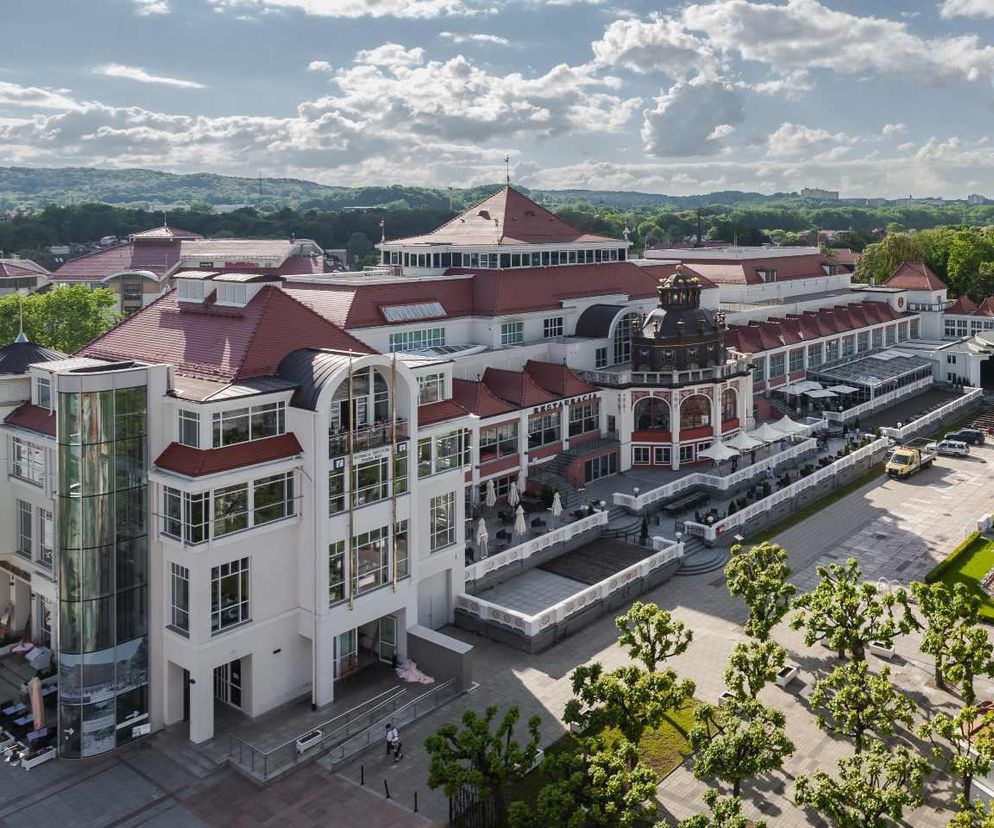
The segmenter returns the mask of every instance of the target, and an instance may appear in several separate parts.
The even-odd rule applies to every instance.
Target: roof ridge
[[[373,353],[377,352],[349,332],[346,328],[321,314],[307,304],[283,290],[281,286],[275,285],[267,285],[278,291],[283,297],[299,306],[321,321],[329,325],[353,341],[359,346],[364,349],[362,353],[366,354]]]
[[[486,202],[506,189],[509,189],[509,185],[504,185],[496,191],[465,208],[456,214],[449,220],[427,232],[430,233],[435,233],[452,224],[467,213]],[[410,238],[416,238],[426,234],[422,233],[414,236],[409,236],[388,240],[388,243],[398,243]]]

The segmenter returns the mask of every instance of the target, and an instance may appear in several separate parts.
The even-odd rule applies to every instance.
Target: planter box
[[[892,660],[896,652],[894,645],[889,646],[881,642],[870,642],[868,646],[869,652],[881,658]]]
[[[791,682],[799,676],[799,667],[796,665],[787,665],[778,672],[775,679],[777,685],[782,688],[786,688]]]
[[[49,747],[42,751],[27,758],[21,760],[22,767],[26,770],[31,770],[29,769],[56,757],[56,751],[54,747]]]
[[[323,738],[323,732],[319,729],[305,734],[296,740],[296,749],[298,754],[302,754],[312,747],[318,745]]]

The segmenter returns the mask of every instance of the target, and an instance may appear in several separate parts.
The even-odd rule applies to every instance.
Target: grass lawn
[[[682,708],[669,714],[669,721],[665,721],[662,726],[645,734],[640,745],[640,754],[643,762],[654,771],[661,780],[675,769],[691,752],[687,736],[693,723],[694,711],[698,703],[693,701]],[[519,782],[508,788],[507,802],[522,801],[534,806],[540,790],[545,783],[539,770],[535,768]],[[546,748],[546,754],[577,750],[578,744],[574,736],[568,733]]]
[[[979,583],[994,566],[994,541],[980,535],[957,556],[939,576],[938,580],[950,587],[957,583],[962,583],[973,593],[981,598],[980,615],[990,621],[994,621],[994,602]]]

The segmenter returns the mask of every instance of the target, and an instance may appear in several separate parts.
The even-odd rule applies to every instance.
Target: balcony
[[[725,379],[748,372],[751,367],[751,360],[741,359],[727,362],[719,366],[686,370],[658,371],[634,371],[628,366],[619,366],[611,369],[593,370],[581,370],[577,373],[586,381],[597,385],[613,387],[644,386],[682,386]]]
[[[394,425],[392,421],[386,421],[374,425],[361,427],[353,431],[351,435],[351,448],[354,452],[358,452],[390,445],[393,437]],[[350,435],[348,429],[343,429],[335,431],[329,429],[329,459],[346,454],[350,451]],[[407,419],[397,418],[396,423],[396,441],[399,443],[407,440],[409,436],[409,428]]]

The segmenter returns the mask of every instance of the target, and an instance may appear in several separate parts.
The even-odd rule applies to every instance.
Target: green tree
[[[71,354],[107,331],[120,317],[113,310],[117,298],[110,289],[92,289],[85,285],[55,286],[48,291],[22,297],[16,294],[8,294],[0,298],[0,339],[5,343],[13,341],[20,329],[22,314],[25,335],[35,343]]]
[[[901,599],[901,593],[890,593],[879,595],[874,585],[863,581],[861,570],[855,558],[849,558],[845,563],[818,567],[817,572],[821,580],[813,591],[798,596],[793,602],[797,612],[790,622],[792,629],[805,629],[805,642],[809,647],[822,640],[842,658],[849,652],[855,660],[864,660],[866,646],[875,640],[890,646],[897,633],[908,631],[909,621],[895,618],[893,608]]]
[[[696,755],[692,770],[696,778],[704,780],[717,779],[731,785],[733,796],[739,796],[742,781],[758,774],[774,770],[782,766],[784,758],[792,754],[795,748],[785,731],[786,718],[781,711],[766,707],[756,701],[702,705],[695,710],[695,721],[689,733],[689,741]]]
[[[622,828],[643,825],[655,815],[656,805],[651,801],[659,781],[654,772],[640,761],[637,747],[624,740],[609,743],[601,737],[581,739],[578,751],[563,751],[546,755],[539,770],[544,783],[533,809],[523,802],[512,803],[509,815],[511,828],[545,828],[550,825],[566,828],[586,828],[590,826],[618,826]]]
[[[916,808],[924,802],[924,779],[931,769],[927,760],[910,752],[906,747],[900,746],[890,753],[882,742],[870,741],[865,752],[839,760],[837,779],[819,770],[813,777],[801,776],[797,779],[795,790],[795,804],[813,808],[838,828],[881,828],[903,818],[904,808]]]
[[[994,803],[970,802],[965,800],[960,796],[957,802],[959,809],[949,823],[948,828],[994,828]]]
[[[991,730],[994,725],[994,713],[971,706],[965,706],[953,716],[938,712],[917,727],[916,736],[931,741],[933,757],[945,764],[950,772],[960,779],[962,797],[968,802],[974,777],[988,773],[994,760],[994,735]]]
[[[882,736],[892,736],[897,724],[901,723],[908,727],[912,725],[915,706],[909,698],[895,688],[891,681],[889,668],[884,668],[878,676],[870,673],[865,661],[855,661],[838,667],[830,674],[816,683],[810,701],[812,708],[827,712],[829,716],[820,711],[817,715],[817,722],[820,728],[830,733],[852,739],[857,755],[863,751],[866,733],[871,731]]]
[[[902,262],[922,260],[922,248],[918,237],[904,233],[893,233],[888,235],[881,241],[868,245],[863,251],[857,264],[855,276],[857,281],[878,284],[887,280]]]
[[[660,608],[658,604],[636,601],[627,613],[616,618],[616,625],[619,631],[619,643],[627,649],[630,658],[641,661],[648,672],[655,672],[659,664],[672,657],[684,653],[692,640],[694,634],[682,622],[673,620],[670,613]]]
[[[788,555],[786,550],[775,544],[765,542],[747,549],[741,545],[731,547],[731,558],[725,568],[727,588],[732,596],[742,596],[750,613],[745,626],[746,633],[760,640],[767,639],[773,627],[782,620],[788,611],[797,588],[789,582],[791,570],[787,563]]]
[[[649,672],[630,664],[606,673],[601,664],[595,663],[577,667],[571,678],[574,697],[566,703],[563,721],[574,726],[584,736],[598,735],[615,728],[630,744],[639,745],[646,729],[658,727],[667,712],[681,707],[692,698],[696,685],[690,680],[680,680],[673,670]]]
[[[492,798],[500,815],[507,811],[504,790],[509,780],[522,777],[532,767],[538,754],[540,717],[532,716],[527,723],[528,741],[522,746],[514,738],[515,727],[520,717],[519,707],[511,706],[494,728],[494,723],[498,710],[497,705],[490,705],[481,718],[472,710],[465,711],[462,717],[462,728],[450,722],[427,738],[425,744],[430,760],[428,785],[431,789],[442,788],[448,797],[455,796],[464,786],[472,786],[481,797]]]
[[[766,823],[761,820],[757,821],[747,819],[742,812],[742,800],[737,797],[729,797],[721,798],[716,788],[708,788],[703,795],[704,801],[710,810],[709,814],[697,814],[691,817],[680,821],[678,828],[766,828]]]
[[[764,686],[775,679],[778,671],[785,666],[787,654],[785,649],[772,640],[740,642],[734,648],[724,675],[725,684],[738,700],[742,701],[755,699]]]
[[[358,231],[352,233],[348,240],[346,247],[349,254],[359,260],[361,260],[371,255],[374,251],[373,244],[365,233]]]

